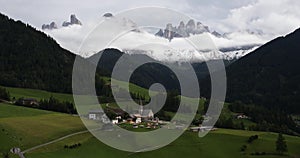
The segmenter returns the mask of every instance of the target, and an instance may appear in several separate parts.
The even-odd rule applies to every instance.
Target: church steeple
[[[143,104],[141,98],[140,100],[140,104],[139,102],[140,107],[139,112],[141,116],[143,112]]]

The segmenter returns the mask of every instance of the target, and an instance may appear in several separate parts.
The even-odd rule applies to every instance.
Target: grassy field
[[[169,157],[180,158],[184,157],[188,158],[197,157],[225,157],[258,157],[256,156],[251,156],[251,153],[258,152],[274,153],[277,134],[273,133],[246,131],[223,129],[219,129],[212,132],[203,138],[199,138],[197,133],[187,132],[174,142],[164,148],[154,151],[143,153],[131,153],[119,151],[105,145],[88,133],[74,136],[58,142],[35,150],[26,154],[26,158],[63,158],[104,157],[109,158],[128,157],[137,158],[141,157],[145,158],[156,157]],[[0,140],[0,147],[1,151],[6,151],[13,147],[21,147],[23,150],[33,146],[38,145],[74,132],[84,130],[84,128],[79,118],[75,116],[68,115],[33,109],[4,104],[0,104]],[[300,157],[300,137],[285,136],[288,143],[289,157]],[[250,144],[246,143],[250,135],[259,135],[259,139]],[[83,144],[75,149],[64,149],[64,145],[71,145],[78,143]],[[247,145],[247,149],[245,153],[240,152],[241,145]],[[280,157],[273,155],[259,157]]]
[[[79,131],[86,130],[82,123],[79,117],[70,115],[40,110],[10,105],[0,103],[0,152],[7,151],[13,147],[19,147],[22,149],[26,149],[33,146],[41,144],[72,133]]]
[[[174,142],[164,148],[154,151],[143,153],[133,153],[123,152],[112,148],[102,143],[88,133],[77,135],[32,151],[26,154],[26,158],[69,158],[102,157],[111,158],[126,157],[139,158],[166,157],[181,158],[206,157],[210,158],[221,157],[227,158],[228,157],[270,157],[275,158],[280,156],[272,155],[275,151],[275,142],[278,134],[273,133],[246,131],[224,129],[220,129],[209,133],[205,138],[199,138],[197,133],[187,132]],[[39,145],[72,133],[85,130],[85,129],[79,117],[70,115],[17,106],[0,103],[0,157],[2,152],[6,152],[13,147],[19,147],[24,150],[34,146]],[[52,95],[62,101],[73,101],[72,95],[54,93],[38,90],[15,88],[7,88],[12,96],[17,98],[24,97],[40,99],[44,98],[48,98]],[[300,157],[300,137],[285,136],[289,148],[288,156],[281,156],[282,157]],[[259,135],[259,139],[250,144],[246,142],[251,135]],[[224,118],[233,116],[225,104],[223,111]],[[81,143],[81,146],[75,149],[65,149],[64,145],[71,145]],[[254,156],[250,153],[261,152],[269,153],[269,155],[259,156]],[[248,146],[246,152],[241,152],[240,148],[244,145]],[[109,107],[118,107],[112,102]],[[134,90],[142,90],[145,94],[146,92],[138,87]],[[252,124],[252,121],[246,122],[244,124]],[[13,155],[11,157],[17,157]]]
[[[16,99],[24,97],[25,98],[34,98],[38,100],[43,99],[48,99],[52,96],[61,101],[68,101],[73,102],[73,95],[71,94],[53,93],[47,91],[32,89],[17,88],[9,87],[5,87],[9,92],[11,96],[11,97],[15,97]]]
[[[42,90],[32,89],[21,88],[9,87],[4,87],[5,88],[10,92],[11,97],[15,97],[16,99],[24,97],[25,98],[34,98],[38,100],[43,99],[47,99],[51,97],[52,96],[55,98],[59,99],[61,101],[68,101],[73,102],[73,96],[72,94],[54,93]],[[129,87],[131,92],[138,93],[146,97],[146,99],[149,99],[149,94],[148,90],[131,83],[129,83]],[[119,87],[125,89],[125,88],[127,84],[126,83],[122,81],[114,80],[118,85]],[[104,80],[107,82],[110,82],[110,78],[105,78],[104,76]],[[155,94],[155,92],[152,93]],[[2,87],[4,86],[0,86],[1,87]]]
[[[203,157],[212,158],[227,158],[232,157],[236,158],[241,157],[258,157],[256,156],[252,156],[251,153],[260,152],[275,153],[275,142],[278,134],[259,132],[239,131],[235,130],[219,129],[219,130],[212,132],[202,139],[198,137],[197,133],[187,132],[174,142],[164,148],[154,151],[142,153],[131,153],[119,151],[105,145],[89,134],[85,134],[67,139],[61,142],[48,146],[27,154],[27,157],[32,158],[51,158],[60,157],[67,158],[96,157],[117,158],[121,157],[140,158],[162,157],[185,158]],[[296,157],[300,155],[299,146],[300,148],[300,138],[285,136],[288,142],[289,152],[289,156],[280,156],[283,157]],[[81,147],[74,149],[64,149],[63,146],[67,144],[74,144],[76,143],[82,143]],[[251,144],[247,144],[248,137],[255,134],[259,135],[259,139]],[[249,147],[245,153],[240,152],[240,147],[244,144]],[[260,157],[281,157],[274,155],[265,155]]]
[[[129,83],[129,91],[131,92],[138,93],[143,96],[144,96],[146,100],[150,99],[149,97],[149,93],[148,89],[146,89],[131,83]],[[103,77],[104,81],[108,83],[110,83],[112,79],[116,85],[117,85],[119,89],[127,89],[127,87],[126,87],[128,84],[126,82],[113,79],[105,77]],[[157,92],[150,91],[151,95],[155,95],[156,93]]]

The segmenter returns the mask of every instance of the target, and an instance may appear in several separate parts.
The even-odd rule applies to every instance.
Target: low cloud
[[[212,30],[216,30],[221,33],[228,33],[226,38],[218,38],[212,37],[218,48],[241,46],[248,44],[262,44],[276,37],[285,35],[300,27],[300,1],[294,0],[235,0],[228,2],[221,0],[211,1],[207,0],[201,1],[194,0],[184,1],[179,0],[173,1],[159,1],[143,2],[134,0],[126,1],[100,2],[96,0],[89,0],[85,3],[67,0],[60,3],[60,1],[51,1],[41,2],[37,0],[33,0],[29,2],[17,1],[4,2],[0,1],[3,7],[1,11],[16,19],[20,19],[33,25],[39,28],[44,23],[48,23],[54,20],[60,27],[58,30],[44,31],[58,41],[61,46],[77,54],[83,40],[96,26],[102,20],[102,15],[106,12],[110,12],[114,13],[125,9],[148,5],[157,6],[162,6],[176,9],[189,15],[209,26]],[[71,13],[75,13],[78,18],[83,22],[83,26],[74,26],[62,28],[61,24],[64,20],[68,20]],[[165,44],[165,39],[156,39],[159,37],[153,37],[142,35],[136,35],[145,37],[145,42],[160,41]],[[87,55],[92,51],[97,52],[101,42],[97,42],[96,47],[92,46],[85,52],[80,52]],[[163,21],[154,25],[161,27],[170,22],[174,22],[173,25],[178,25],[179,21]],[[152,22],[143,18],[133,20],[142,26],[144,22]],[[132,41],[136,41],[134,37]]]
[[[273,35],[272,37],[285,35],[291,32],[300,27],[300,1],[294,0],[276,0],[278,1],[270,0],[259,0],[251,4],[238,8],[230,10],[230,13],[226,19],[222,20],[222,25],[219,26],[219,29],[227,31],[230,30],[247,30],[245,29],[254,30],[261,30],[263,33]]]

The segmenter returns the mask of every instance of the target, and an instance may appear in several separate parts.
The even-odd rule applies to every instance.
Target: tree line
[[[10,97],[11,99],[9,91],[5,88],[0,87],[0,99],[8,101],[10,101]]]
[[[253,105],[245,104],[241,101],[237,101],[232,103],[228,106],[231,111],[237,113],[243,113],[251,117],[251,120],[257,124],[250,127],[250,130],[266,131],[270,131],[280,133],[292,134],[294,136],[295,132],[300,133],[300,130],[295,123],[290,115],[289,115],[284,111],[276,108],[268,109],[262,106]]]
[[[51,111],[64,113],[71,114],[77,114],[77,112],[76,108],[72,102],[66,101],[61,101],[57,99],[52,96],[48,99],[42,99],[36,103],[33,104],[29,103],[25,103],[24,105],[24,98],[19,98],[15,103],[15,105],[28,107],[33,108],[34,108]]]

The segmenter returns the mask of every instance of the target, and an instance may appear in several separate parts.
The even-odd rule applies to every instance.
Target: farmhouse
[[[135,123],[140,124],[138,123],[142,123],[142,121],[141,117],[137,117]]]
[[[90,110],[88,116],[89,119],[92,120],[100,120],[104,114],[105,113],[101,110]]]
[[[101,121],[102,122],[106,124],[109,123],[111,123],[110,119],[108,118],[102,110],[90,110],[88,115],[88,119],[93,120]]]
[[[112,124],[118,124],[119,122],[117,118],[116,120],[112,120]]]
[[[242,113],[241,114],[237,114],[236,118],[239,119],[248,119],[250,118],[246,115]]]
[[[38,99],[30,98],[22,98],[17,101],[19,103],[17,104],[25,105],[29,105],[27,106],[31,105],[29,106],[39,105],[38,101],[36,100]]]

